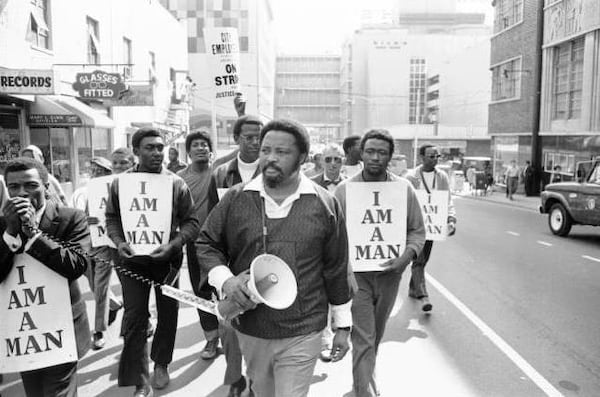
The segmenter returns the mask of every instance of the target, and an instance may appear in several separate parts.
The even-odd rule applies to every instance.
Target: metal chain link
[[[38,228],[28,224],[22,225],[26,227],[31,231],[32,235],[40,234],[61,246],[61,247],[69,249],[89,259],[92,259],[96,261],[114,267],[119,272],[124,275],[141,282],[150,285],[150,287],[159,286],[159,287],[163,285],[163,283],[158,282],[138,274],[126,268],[111,261],[101,258],[82,249],[79,245],[62,241],[55,237],[42,231]]]

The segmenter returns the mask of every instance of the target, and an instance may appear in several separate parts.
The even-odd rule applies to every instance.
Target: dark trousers
[[[210,300],[214,290],[208,282],[208,274],[204,275],[204,276],[197,258],[194,244],[187,244],[186,247],[188,271],[194,294],[199,297],[205,299]],[[216,337],[218,334],[218,328],[219,324],[216,316],[198,309],[198,313],[201,326],[205,333],[210,335],[214,334]]]
[[[507,196],[512,199],[513,194],[516,193],[518,186],[518,177],[508,177],[507,180]]]
[[[383,336],[388,319],[395,302],[402,274],[394,272],[385,273],[381,272],[354,272],[358,288],[353,300],[352,307],[353,329],[351,334],[353,370],[353,388],[356,397],[369,397],[375,394],[373,388],[375,382],[374,373],[378,348]]]
[[[21,376],[27,397],[77,397],[77,361],[68,363],[31,371],[21,372]]]
[[[425,273],[424,269],[429,259],[433,244],[433,240],[426,240],[424,247],[417,259],[412,262],[411,273],[411,278],[409,284],[409,295],[416,298],[428,297],[427,289],[426,288]]]
[[[118,386],[130,386],[139,385],[149,382],[149,374],[147,350],[147,332],[149,316],[148,306],[150,289],[150,285],[143,283],[119,272],[118,273],[122,285],[124,305],[123,326],[122,327],[124,342],[119,364],[118,381]],[[156,364],[167,365],[171,362],[175,343],[178,317],[178,301],[162,295],[160,287],[155,287],[155,292],[158,316],[156,329],[152,343],[151,358]],[[171,268],[167,262],[162,264],[126,265],[125,267],[140,275],[158,282],[162,282],[169,272]],[[175,282],[172,286],[177,287],[179,282]]]

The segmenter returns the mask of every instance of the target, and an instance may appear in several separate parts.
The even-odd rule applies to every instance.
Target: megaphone
[[[294,274],[287,264],[280,258],[274,255],[268,254],[261,254],[252,261],[250,267],[250,279],[248,283],[248,288],[251,293],[251,299],[258,304],[262,303],[274,309],[282,310],[287,308],[292,305],[296,298],[297,294],[297,284]]]

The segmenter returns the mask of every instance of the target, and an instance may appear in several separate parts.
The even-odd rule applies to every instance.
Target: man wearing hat
[[[97,350],[102,349],[105,344],[103,333],[107,330],[109,323],[109,311],[117,312],[122,306],[122,302],[114,295],[110,289],[110,282],[112,266],[109,264],[114,254],[115,248],[110,246],[93,247],[89,253],[95,258],[90,263],[85,274],[88,280],[90,287],[94,294],[95,304],[95,316],[92,349]],[[89,217],[88,194],[88,186],[84,186],[76,190],[71,197],[71,206],[85,212],[88,217],[88,224],[92,225],[98,223],[98,219]],[[113,174],[112,173],[112,166],[110,161],[102,157],[93,157],[90,163],[91,179]]]
[[[346,230],[340,205],[335,198],[300,172],[300,167],[309,153],[309,138],[305,128],[297,122],[286,120],[272,120],[263,127],[260,134],[261,147],[259,160],[262,173],[247,183],[238,184],[229,189],[209,215],[196,242],[199,263],[208,271],[209,282],[218,292],[234,302],[242,314],[233,321],[247,366],[247,373],[252,382],[251,390],[260,397],[288,396],[307,396],[318,355],[321,349],[321,333],[327,324],[328,305],[332,311],[337,330],[333,343],[333,362],[342,359],[348,350],[351,325],[351,291],[347,274],[348,251]],[[285,262],[296,276],[297,295],[293,303],[287,309],[277,310],[263,304],[257,305],[249,298],[248,281],[248,270],[252,261],[263,253],[275,255]]]

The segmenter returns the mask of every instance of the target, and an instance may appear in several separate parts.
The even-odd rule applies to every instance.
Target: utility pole
[[[535,79],[534,84],[534,90],[532,122],[531,163],[534,170],[534,188],[533,193],[537,195],[540,191],[541,177],[543,173],[542,156],[542,141],[539,135],[540,125],[540,115],[542,76],[542,54],[544,21],[543,14],[543,2],[539,1],[537,8],[537,22],[535,60],[532,76]]]

